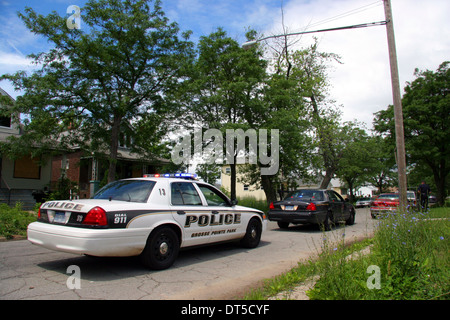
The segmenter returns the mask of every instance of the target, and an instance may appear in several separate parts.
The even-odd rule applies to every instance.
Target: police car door
[[[211,216],[211,211],[208,212],[204,206],[197,190],[191,182],[177,181],[170,184],[171,194],[171,208],[173,217],[183,229],[184,236],[182,240],[182,247],[201,244],[208,243],[211,235],[211,230],[209,223]]]
[[[211,212],[211,218],[210,222],[211,230],[211,236],[210,241],[214,242],[233,239],[240,236],[242,229],[243,222],[242,221],[241,212],[235,211],[228,199],[219,191],[213,187],[206,184],[196,183],[197,187],[199,188],[207,203],[209,212]]]

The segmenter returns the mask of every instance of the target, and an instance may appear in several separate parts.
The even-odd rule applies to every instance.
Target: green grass
[[[258,200],[253,197],[240,197],[236,200],[238,200],[238,205],[244,206],[257,209],[262,211],[266,213],[268,212],[268,205],[266,200]]]
[[[37,220],[37,214],[33,212],[23,211],[20,202],[14,207],[10,207],[5,204],[0,204],[0,236],[10,239],[15,235],[26,235],[27,229],[28,224]]]
[[[325,236],[317,259],[301,263],[295,268],[284,274],[273,279],[266,280],[262,287],[252,290],[244,299],[266,299],[283,291],[288,291],[313,276],[318,276],[315,285],[307,294],[310,299],[327,300],[331,299],[338,300],[384,300],[388,299],[407,300],[450,299],[450,289],[449,252],[450,246],[450,208],[433,208],[427,214],[417,213],[399,214],[380,219],[373,238],[347,247],[343,238],[332,241]],[[357,255],[356,259],[349,260],[347,256],[351,253],[371,244],[369,255]],[[379,288],[373,286],[377,272],[379,276]]]

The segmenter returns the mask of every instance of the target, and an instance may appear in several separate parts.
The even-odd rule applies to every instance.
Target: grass
[[[257,209],[262,211],[266,213],[268,212],[268,205],[266,200],[258,200],[253,197],[239,197],[238,200],[238,205],[244,206]]]
[[[23,211],[20,203],[17,203],[14,207],[10,207],[5,204],[0,204],[0,236],[10,239],[16,235],[20,235],[25,236],[27,231],[27,227],[29,223],[36,221],[37,217],[36,213],[33,212]]]
[[[301,263],[295,268],[284,274],[273,279],[266,280],[263,286],[250,292],[244,299],[266,299],[283,291],[288,291],[306,280],[314,276],[318,279],[312,289],[307,292],[309,299],[328,300],[384,300],[388,299],[409,300],[450,299],[450,289],[449,251],[450,247],[450,208],[434,208],[426,213],[420,213],[394,214],[379,220],[378,225],[373,238],[347,247],[344,241],[344,237],[330,241],[325,236],[317,259]],[[349,260],[347,255],[371,244],[369,255],[356,255],[357,258]]]

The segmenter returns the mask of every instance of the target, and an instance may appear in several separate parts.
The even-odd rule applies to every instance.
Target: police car
[[[110,183],[100,190],[92,199],[64,201],[47,201],[40,207],[37,221],[28,225],[28,240],[32,243],[53,250],[93,256],[141,256],[143,263],[151,269],[164,269],[170,267],[176,258],[180,248],[232,240],[239,240],[244,247],[251,248],[258,246],[262,232],[266,229],[267,219],[262,211],[237,205],[216,188],[208,184],[194,180],[195,174],[182,174],[146,175],[142,178],[125,179]]]

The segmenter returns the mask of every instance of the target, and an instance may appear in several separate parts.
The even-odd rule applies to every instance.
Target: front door
[[[211,231],[210,223],[212,212],[204,206],[197,190],[191,182],[172,182],[170,186],[171,196],[171,209],[173,218],[176,220],[183,229],[184,236],[182,244],[182,247],[187,246],[202,244],[209,242]]]

